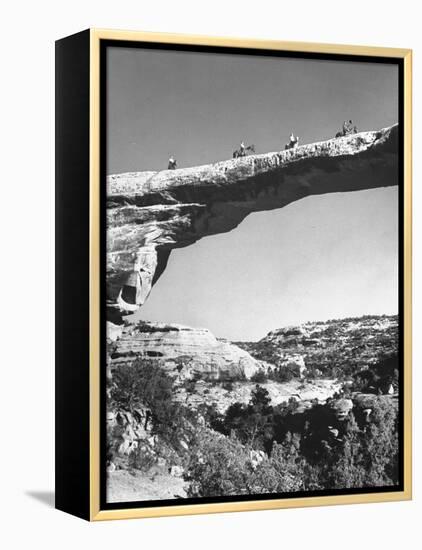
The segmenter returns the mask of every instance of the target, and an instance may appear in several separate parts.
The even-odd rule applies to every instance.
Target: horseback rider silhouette
[[[299,142],[299,137],[293,135],[295,134],[291,133],[289,139],[289,143],[285,145],[285,150],[297,147]]]
[[[173,170],[177,168],[177,163],[176,159],[172,156],[170,156],[168,163],[168,169],[172,169]]]

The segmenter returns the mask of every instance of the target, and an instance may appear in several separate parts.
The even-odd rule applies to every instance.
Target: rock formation
[[[343,370],[348,367],[356,370],[363,369],[375,364],[383,356],[398,354],[399,338],[398,315],[369,316],[359,317],[317,322],[308,322],[301,325],[285,327],[270,332],[263,338],[257,342],[238,342],[239,347],[249,352],[255,359],[288,367],[290,363],[298,362],[298,357],[303,360],[309,377],[323,376],[334,377],[333,369]]]
[[[187,246],[205,236],[231,231],[250,213],[283,207],[306,196],[336,192],[346,192],[398,185],[398,125],[382,130],[362,133],[303,146],[285,151],[255,155],[224,161],[209,165],[156,172],[140,172],[111,175],[107,178],[107,292],[109,305],[116,304],[128,273],[138,273],[142,289],[133,300],[134,310],[145,302],[153,285],[164,270],[172,249]]]
[[[260,369],[265,369],[264,363],[253,358],[248,352],[229,342],[217,339],[209,330],[190,328],[182,325],[145,322],[118,327],[109,321],[107,325],[107,334],[111,349],[109,365],[112,370],[124,364],[128,364],[138,357],[159,360],[161,365],[180,379],[200,378],[206,380],[234,380],[244,378],[249,378]]]

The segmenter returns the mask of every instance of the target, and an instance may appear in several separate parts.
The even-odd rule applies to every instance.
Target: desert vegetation
[[[237,461],[244,460],[245,465],[244,472],[250,472],[247,481],[256,487],[256,478],[260,479],[262,492],[278,492],[328,490],[356,487],[373,487],[394,485],[398,484],[398,425],[397,406],[393,400],[385,396],[374,396],[369,416],[357,400],[352,411],[344,418],[339,418],[335,399],[323,405],[316,404],[302,414],[296,413],[297,403],[293,400],[286,405],[271,407],[266,390],[258,385],[248,406],[234,404],[224,416],[211,416],[211,427],[225,435],[225,439],[218,439],[214,451],[211,441],[207,440],[207,453],[202,453],[198,449],[199,463],[195,455],[190,465],[191,477],[200,485],[203,496],[207,494],[207,487],[211,473],[219,463],[224,464],[232,463],[230,456],[233,451]],[[262,460],[255,469],[250,465],[254,452],[261,452]],[[242,482],[236,488],[243,494],[246,482]],[[220,457],[227,451],[226,460]],[[223,465],[220,469],[220,476],[224,470]]]
[[[282,381],[281,366],[256,373],[253,378],[255,385],[248,403],[233,402],[223,414],[212,404],[198,403],[196,407],[187,406],[176,399],[180,385],[194,392],[197,381],[179,383],[177,377],[168,373],[160,359],[138,359],[116,370],[109,385],[107,410],[113,412],[115,419],[126,413],[125,421],[116,420],[109,426],[108,443],[108,460],[121,468],[143,472],[147,475],[158,470],[169,473],[176,472],[185,482],[187,496],[196,497],[277,493],[391,486],[399,484],[399,467],[398,406],[396,397],[387,390],[398,386],[398,361],[397,352],[381,356],[371,366],[347,365],[348,382],[339,394],[322,403],[316,401],[305,410],[300,410],[298,399],[292,398],[286,403],[273,405],[268,392],[262,384],[271,379]],[[121,442],[131,438],[131,446],[125,446],[122,460]],[[298,375],[293,370],[286,373],[287,379]]]
[[[282,328],[272,332],[257,342],[235,342],[238,346],[246,350],[255,358],[266,362],[273,366],[272,373],[273,378],[285,381],[297,375],[286,368],[286,358],[299,354],[303,357],[306,364],[307,376],[311,378],[323,377],[330,378],[346,379],[361,370],[378,362],[381,357],[397,355],[398,337],[397,316],[367,316],[355,318],[347,318],[322,322],[308,323],[299,326]]]

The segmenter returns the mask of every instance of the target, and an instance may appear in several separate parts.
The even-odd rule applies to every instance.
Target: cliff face
[[[109,344],[109,365],[112,370],[131,363],[136,358],[156,359],[161,366],[181,379],[199,379],[205,381],[249,379],[259,371],[267,372],[269,368],[279,367],[289,370],[299,382],[305,375],[311,378],[346,378],[374,364],[383,356],[398,354],[398,319],[396,315],[383,316],[367,316],[320,322],[309,322],[301,325],[282,328],[273,331],[257,342],[231,342],[216,338],[208,329],[192,328],[183,325],[146,322],[118,326],[107,322],[107,336]]]
[[[110,344],[109,349],[113,348],[110,354],[109,364],[112,370],[124,364],[130,364],[136,357],[155,359],[167,370],[177,375],[179,379],[186,379],[199,378],[206,380],[230,380],[242,378],[249,378],[261,368],[261,362],[253,358],[248,352],[229,342],[217,339],[209,330],[192,328],[176,324],[168,324],[145,322],[118,327],[112,323],[108,323],[107,334]]]
[[[303,146],[285,151],[250,156],[202,166],[157,172],[126,173],[108,176],[107,183],[107,274],[109,304],[115,303],[129,273],[135,270],[139,275],[142,289],[134,299],[134,306],[140,306],[146,300],[153,285],[164,270],[172,249],[187,246],[205,236],[231,231],[250,213],[283,207],[306,196],[336,192],[346,192],[398,185],[398,126],[381,130],[362,133]]]
[[[282,328],[271,332],[258,342],[239,342],[238,345],[250,353],[254,358],[274,364],[278,364],[290,358],[299,355],[303,357],[308,374],[312,377],[318,375],[336,378],[341,373],[349,375],[374,364],[383,356],[397,354],[399,340],[397,315],[368,316],[320,322],[308,322],[301,325]]]

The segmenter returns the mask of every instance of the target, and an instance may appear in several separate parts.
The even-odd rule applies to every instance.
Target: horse
[[[354,126],[349,129],[350,130],[344,131],[340,131],[335,134],[335,138],[338,138],[358,133],[357,126]]]
[[[235,150],[233,153],[233,158],[239,158],[247,156],[255,153],[255,147],[253,144],[244,148],[242,152],[242,149]]]
[[[284,149],[286,150],[295,148],[297,147],[299,142],[299,138],[297,137],[296,136],[295,140],[288,141],[290,142],[286,144]]]

